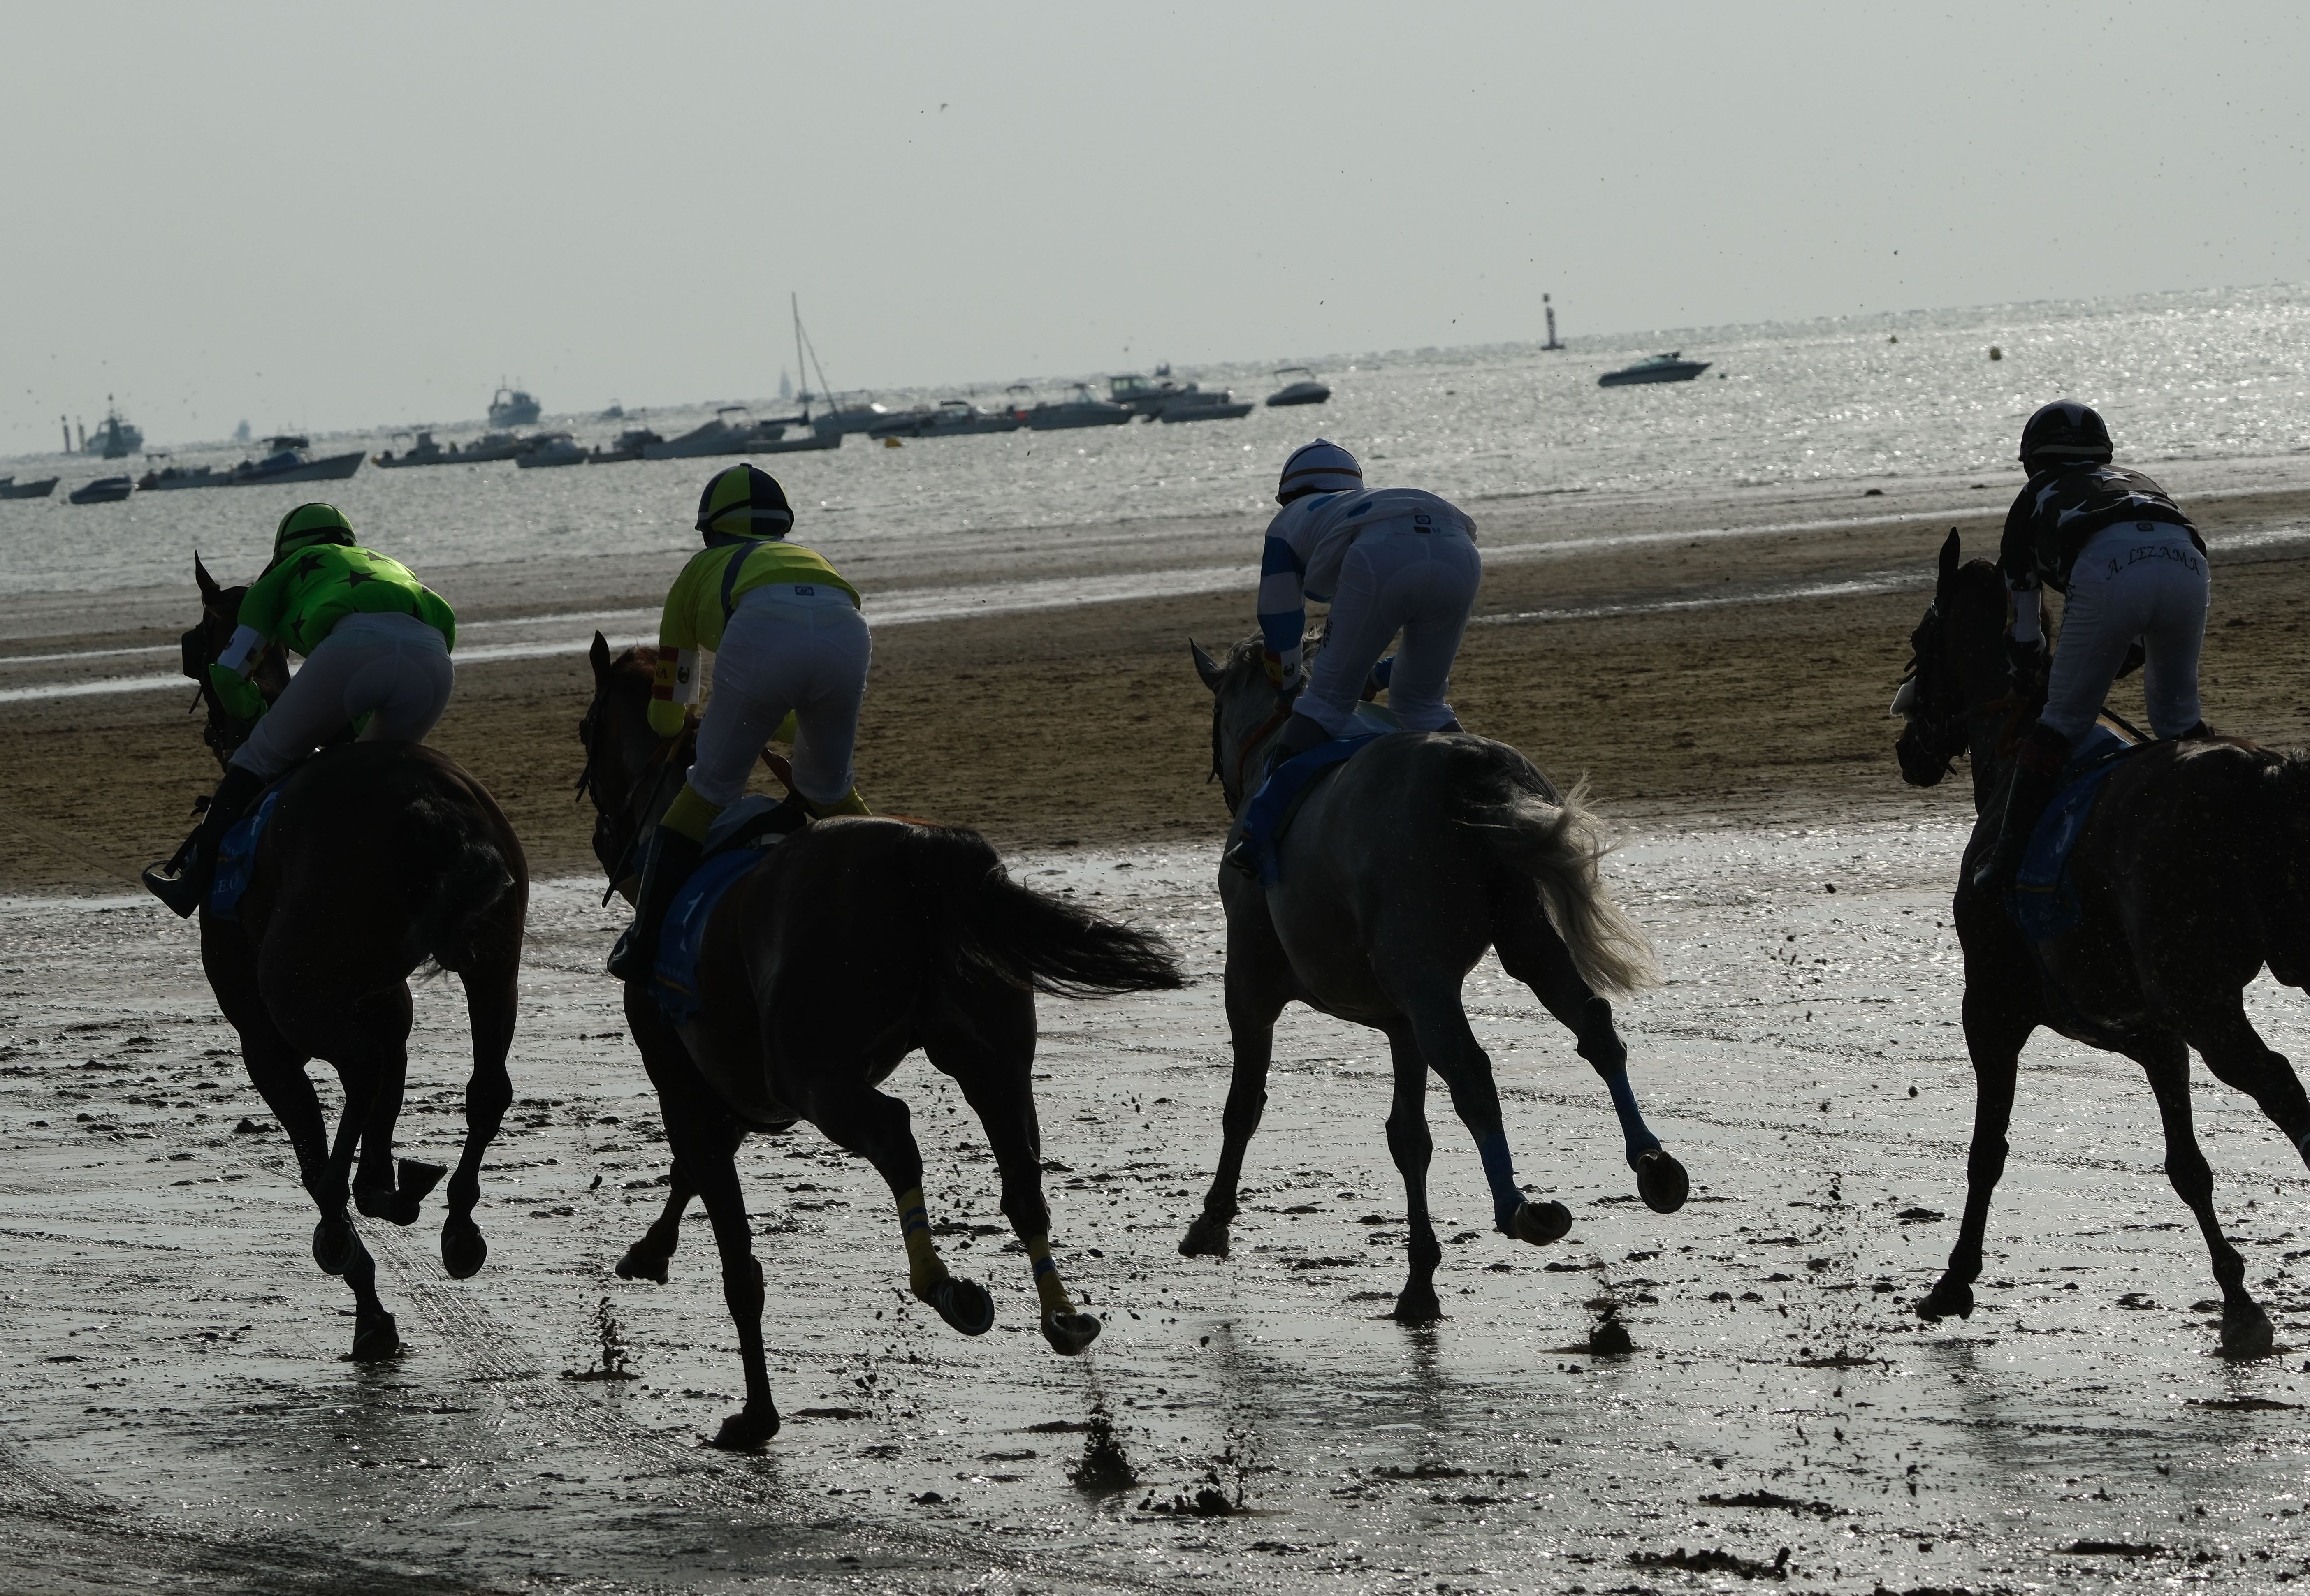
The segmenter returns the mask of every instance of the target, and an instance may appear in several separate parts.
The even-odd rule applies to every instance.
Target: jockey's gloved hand
[[[1263,651],[1263,663],[1271,683],[1280,690],[1286,684],[1281,654],[1272,648]]]
[[[663,699],[653,699],[647,707],[647,720],[652,730],[663,738],[672,738],[680,735],[686,723],[687,711],[683,705]]]
[[[226,715],[242,727],[252,725],[265,714],[266,706],[261,692],[254,682],[236,671],[220,663],[212,663],[206,670],[209,682]]]
[[[2034,688],[2045,664],[2045,650],[2042,639],[2019,640],[2009,636],[2004,639],[2009,672],[2016,686],[2027,690]]]

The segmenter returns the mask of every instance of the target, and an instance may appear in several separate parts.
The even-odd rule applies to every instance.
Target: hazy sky
[[[1002,382],[1027,376],[1537,338],[1545,289],[1570,334],[2310,278],[2310,166],[2304,151],[2310,8],[2300,4],[916,4],[152,5],[8,7],[0,191],[0,453],[56,447],[59,413],[95,420],[111,391],[157,443],[223,436],[236,421],[323,429],[478,416],[500,376],[524,380],[553,410],[765,395],[792,361],[786,294],[794,290],[837,387]]]

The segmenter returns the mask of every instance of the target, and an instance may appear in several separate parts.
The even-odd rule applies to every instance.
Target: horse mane
[[[1252,676],[1264,675],[1266,644],[1264,634],[1255,633],[1233,644],[1220,663],[1220,690],[1238,685]],[[1320,625],[1307,629],[1303,637],[1303,677],[1324,642],[1325,629]]]

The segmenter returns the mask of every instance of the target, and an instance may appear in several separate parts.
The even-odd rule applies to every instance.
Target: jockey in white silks
[[[1318,439],[1293,452],[1283,466],[1276,493],[1281,508],[1265,533],[1257,612],[1269,676],[1282,695],[1298,694],[1269,758],[1269,769],[1346,733],[1374,668],[1400,630],[1402,639],[1386,681],[1390,709],[1407,730],[1458,732],[1461,728],[1444,695],[1482,575],[1472,519],[1449,501],[1420,489],[1368,489],[1354,455],[1328,440]],[[1321,647],[1303,682],[1303,636],[1308,601],[1331,605]],[[1239,844],[1229,862],[1256,872],[1251,856]]]

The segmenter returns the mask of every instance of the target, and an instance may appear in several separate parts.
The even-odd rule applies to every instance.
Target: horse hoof
[[[967,1279],[950,1277],[936,1282],[927,1300],[951,1327],[969,1337],[986,1333],[994,1324],[994,1314],[991,1297],[984,1288]]]
[[[353,1361],[372,1362],[388,1359],[399,1353],[402,1346],[394,1315],[380,1309],[374,1316],[363,1314],[357,1318],[356,1333],[351,1355]]]
[[[2270,1356],[2274,1348],[2274,1331],[2266,1313],[2258,1305],[2249,1301],[2242,1311],[2225,1311],[2219,1345],[2219,1356],[2231,1360],[2252,1360]]]
[[[643,1253],[638,1247],[629,1250],[614,1268],[619,1278],[630,1280],[642,1279],[663,1285],[668,1280],[668,1261],[665,1255]]]
[[[1683,1166],[1663,1149],[1655,1148],[1632,1159],[1637,1180],[1639,1194],[1648,1208],[1659,1214],[1675,1213],[1686,1203],[1689,1191],[1689,1178]]]
[[[441,1252],[445,1269],[454,1279],[470,1279],[482,1268],[488,1254],[487,1244],[478,1226],[470,1219],[453,1217],[443,1225]]]
[[[332,1219],[325,1218],[317,1223],[313,1236],[312,1249],[315,1262],[325,1274],[341,1276],[349,1265],[358,1238],[349,1220],[341,1215]]]
[[[1439,1300],[1430,1283],[1407,1284],[1400,1294],[1392,1315],[1397,1323],[1407,1325],[1424,1325],[1432,1323],[1443,1317]]]
[[[1634,1343],[1629,1332],[1618,1318],[1608,1314],[1593,1328],[1588,1343],[1588,1349],[1592,1355],[1602,1357],[1626,1356],[1634,1350]]]
[[[1544,1202],[1523,1201],[1516,1209],[1513,1222],[1513,1234],[1516,1239],[1536,1245],[1545,1245],[1558,1240],[1569,1231],[1572,1222],[1568,1210],[1560,1202],[1552,1200]]]
[[[1226,1259],[1229,1254],[1229,1219],[1216,1217],[1207,1212],[1192,1222],[1178,1248],[1181,1256],[1211,1256]]]
[[[414,1206],[433,1190],[448,1172],[445,1166],[404,1158],[398,1160],[396,1191]]]
[[[1968,1320],[1974,1310],[1974,1295],[1970,1286],[1944,1278],[1916,1306],[1917,1316],[1928,1322],[1936,1322],[1951,1315]]]
[[[1075,1312],[1064,1314],[1045,1314],[1041,1321],[1043,1332],[1055,1351],[1063,1356],[1073,1356],[1081,1352],[1099,1336],[1102,1328],[1101,1322],[1094,1315]]]
[[[774,1406],[766,1405],[767,1412],[758,1415],[751,1407],[726,1418],[711,1443],[716,1449],[736,1452],[754,1452],[761,1450],[781,1427],[781,1422]]]
[[[390,1187],[379,1184],[357,1184],[352,1187],[352,1198],[357,1211],[365,1217],[378,1219],[389,1218],[395,1195]]]

